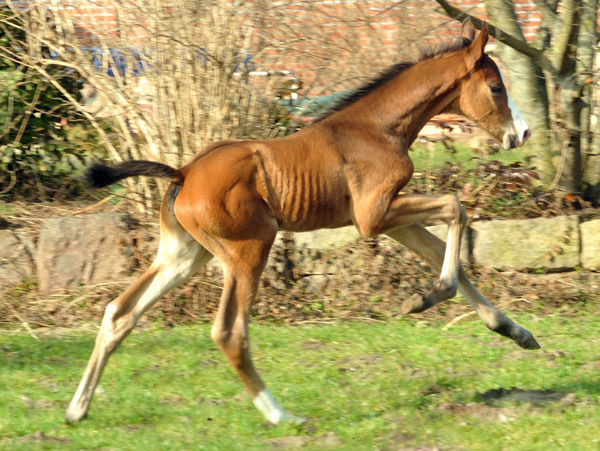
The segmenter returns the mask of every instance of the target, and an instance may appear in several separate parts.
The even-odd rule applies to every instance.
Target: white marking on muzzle
[[[518,147],[524,144],[530,136],[531,132],[524,118],[512,99],[507,89],[506,92],[508,104],[513,120],[511,124],[509,124],[509,130],[506,131],[503,138],[503,147],[508,150],[512,147]],[[504,77],[501,71],[500,72],[503,84],[506,86]],[[516,142],[511,143],[515,138],[511,139],[511,135],[516,136]]]
[[[530,136],[531,132],[523,116],[514,103],[511,97],[507,92],[508,103],[513,119],[513,125],[515,129],[516,133],[519,138],[518,146],[519,146],[525,143],[525,142]]]

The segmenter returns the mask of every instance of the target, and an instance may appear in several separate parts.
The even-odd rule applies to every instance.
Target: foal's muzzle
[[[525,128],[517,132],[518,134],[514,132],[506,133],[503,138],[503,142],[502,143],[504,148],[508,150],[524,145],[526,141],[530,138],[531,134],[531,130],[529,128]]]

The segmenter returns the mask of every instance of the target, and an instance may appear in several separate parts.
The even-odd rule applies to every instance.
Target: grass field
[[[528,314],[517,319],[535,333],[544,349],[534,352],[522,351],[509,341],[490,332],[477,321],[462,321],[444,332],[443,324],[404,319],[381,323],[343,323],[294,327],[260,324],[252,326],[252,344],[256,363],[271,389],[290,413],[310,418],[307,426],[266,426],[234,374],[210,340],[208,325],[145,330],[134,332],[111,359],[91,407],[89,418],[76,426],[65,426],[63,412],[75,389],[93,345],[94,333],[85,332],[50,335],[37,340],[26,334],[0,334],[0,449],[210,449],[219,450],[287,448],[368,450],[379,449],[546,450],[551,449],[600,450],[600,321],[591,313],[575,316],[555,314],[540,318]]]
[[[425,171],[438,172],[445,164],[456,165],[464,169],[472,169],[486,162],[493,161],[498,161],[507,166],[523,160],[523,154],[521,149],[501,150],[495,153],[487,155],[480,153],[475,153],[473,149],[466,143],[455,142],[453,145],[453,151],[448,150],[442,143],[435,143],[430,150],[421,144],[414,144],[409,151],[409,155],[417,171]]]

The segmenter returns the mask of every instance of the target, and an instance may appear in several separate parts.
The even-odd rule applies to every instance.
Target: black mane
[[[421,46],[419,49],[419,56],[417,60],[413,61],[406,61],[395,64],[383,72],[378,76],[364,85],[353,91],[341,99],[314,122],[318,122],[345,108],[378,89],[398,75],[421,61],[461,50],[471,44],[472,40],[462,37],[452,39],[442,42],[436,45]]]

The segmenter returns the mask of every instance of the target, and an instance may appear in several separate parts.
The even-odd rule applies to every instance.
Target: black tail
[[[131,160],[111,166],[100,164],[95,164],[88,169],[84,176],[88,186],[95,188],[104,187],[123,179],[132,176],[149,176],[163,178],[168,178],[181,181],[183,178],[182,174],[176,169],[162,163],[139,160]]]

